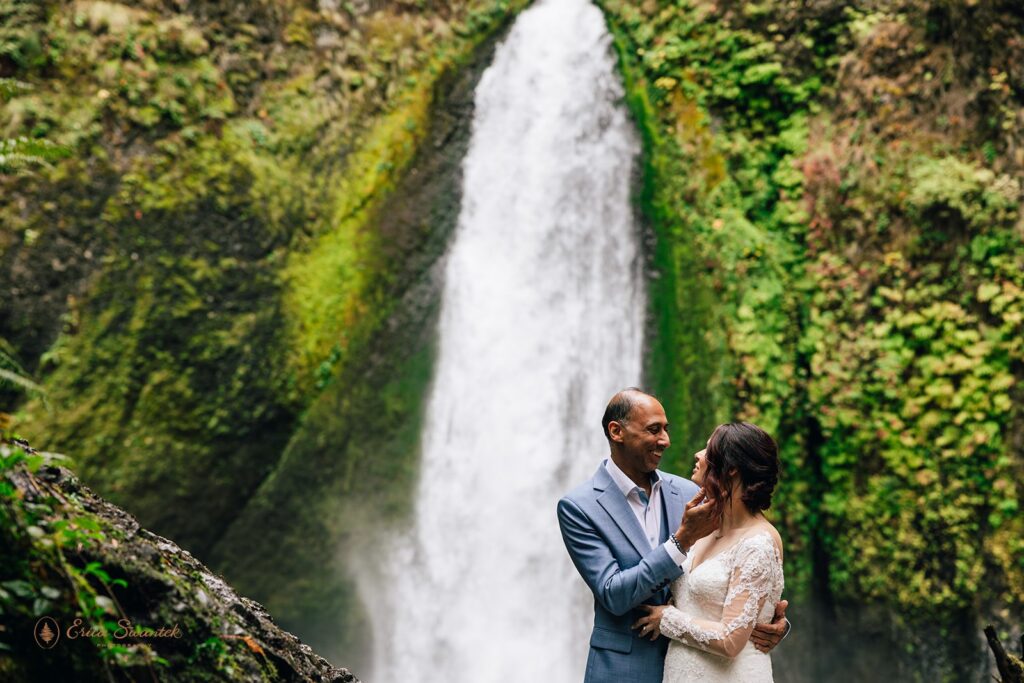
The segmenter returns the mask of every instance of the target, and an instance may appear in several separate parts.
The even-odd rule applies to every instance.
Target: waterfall
[[[361,594],[373,620],[374,666],[365,678],[376,683],[495,683],[516,680],[567,683],[581,681],[590,637],[592,597],[568,559],[558,530],[555,509],[558,497],[590,476],[608,451],[599,423],[606,401],[617,389],[639,383],[645,301],[629,190],[638,143],[621,101],[623,93],[602,12],[586,0],[540,0],[519,16],[477,86],[470,146],[464,163],[462,209],[446,264],[439,330],[439,355],[426,411],[415,516],[406,530],[377,539],[379,554],[359,574]]]

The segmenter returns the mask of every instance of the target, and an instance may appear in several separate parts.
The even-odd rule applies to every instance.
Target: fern
[[[42,16],[41,8],[33,0],[0,0],[0,59],[8,58],[20,66],[26,66],[32,56],[39,53],[40,49],[38,35],[38,28],[34,25]]]
[[[0,386],[12,386],[30,393],[40,394],[43,393],[43,389],[40,385],[17,373],[4,369],[0,368]]]
[[[30,85],[24,82],[9,78],[0,78],[0,100],[8,100],[16,96],[27,92],[31,89]]]
[[[49,166],[51,162],[70,156],[70,150],[66,147],[47,140],[24,137],[0,139],[0,175],[9,174],[23,174],[35,167]],[[31,85],[13,79],[4,78],[0,80],[0,100],[5,101],[30,90]],[[0,15],[2,17],[5,0],[0,0]]]
[[[41,395],[45,393],[43,388],[29,378],[27,373],[14,357],[14,348],[5,340],[0,337],[0,387],[13,387],[29,393]]]
[[[9,174],[22,172],[32,167],[47,166],[53,161],[66,157],[71,153],[68,148],[43,139],[35,139],[23,137],[0,140],[0,174]]]

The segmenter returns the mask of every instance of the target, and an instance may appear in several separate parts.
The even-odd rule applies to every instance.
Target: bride
[[[756,623],[769,622],[783,589],[782,543],[777,531],[760,512],[769,507],[779,471],[778,449],[773,439],[757,426],[747,423],[721,424],[709,438],[706,448],[696,454],[692,480],[703,488],[707,499],[716,502],[722,523],[716,532],[696,542],[688,552],[683,574],[672,583],[672,602],[665,606],[642,606],[649,613],[633,626],[654,640],[660,633],[671,639],[664,666],[663,683],[704,682],[772,683],[771,656],[756,649],[749,639]]]

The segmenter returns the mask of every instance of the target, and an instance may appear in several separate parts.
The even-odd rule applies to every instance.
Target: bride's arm
[[[770,538],[763,537],[757,541],[738,550],[721,619],[717,621],[692,617],[671,606],[666,607],[661,615],[660,630],[662,634],[696,648],[727,657],[735,657],[745,646],[753,630],[758,616],[772,592],[782,582],[782,569]]]

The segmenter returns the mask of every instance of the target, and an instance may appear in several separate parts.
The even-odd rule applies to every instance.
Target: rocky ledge
[[[142,529],[133,516],[92,493],[67,468],[46,464],[44,456],[10,443],[0,444],[0,679],[7,681],[290,681],[357,682],[355,675],[335,667],[277,624],[260,604],[236,594],[234,590],[189,553],[167,539]]]

